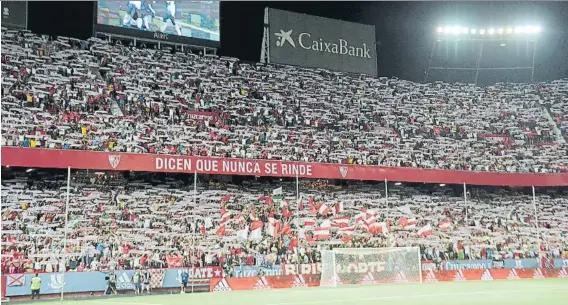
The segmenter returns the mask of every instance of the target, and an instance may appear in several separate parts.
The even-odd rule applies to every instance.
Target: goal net
[[[422,282],[420,258],[420,250],[416,247],[403,247],[399,248],[341,248],[330,250],[321,251],[322,266],[320,286],[333,286],[351,284],[368,284],[385,283],[408,282]]]

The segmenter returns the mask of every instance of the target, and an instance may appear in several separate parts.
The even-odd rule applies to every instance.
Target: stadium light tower
[[[441,25],[435,28],[435,38],[425,74],[425,82],[436,80],[433,76],[442,72],[446,74],[458,71],[474,72],[473,81],[477,85],[480,72],[487,71],[503,71],[530,71],[530,81],[534,82],[534,71],[537,41],[543,29],[537,25],[520,25],[491,25],[485,26]],[[507,56],[509,51],[511,55],[515,46],[508,46],[509,42],[517,46],[517,54],[521,48],[526,53],[527,61],[522,64],[512,64],[514,56]],[[485,61],[490,61],[493,54],[493,60],[501,58],[502,63],[507,65],[502,66],[494,62],[488,65]],[[475,56],[475,60],[460,60],[468,55]],[[513,48],[500,52],[498,47],[505,48]],[[436,59],[441,59],[442,64],[436,63]],[[446,52],[446,56],[440,53]]]

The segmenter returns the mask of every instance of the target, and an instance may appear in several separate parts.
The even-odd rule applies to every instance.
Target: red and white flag
[[[376,222],[370,225],[369,226],[369,230],[371,234],[386,233],[388,232],[388,227],[386,223],[384,222]]]
[[[229,201],[231,197],[231,195],[229,194],[224,195],[221,199],[221,202],[225,203]]]
[[[330,232],[329,228],[326,228],[318,227],[314,229],[314,238],[317,240],[326,240],[329,238],[330,234]]]
[[[439,223],[439,228],[444,231],[448,231],[451,227],[451,221],[447,220],[449,221],[444,221]]]
[[[337,233],[337,234],[344,235],[351,235],[353,234],[355,230],[355,226],[351,226],[347,227],[344,227],[339,229]]]
[[[262,237],[262,232],[263,222],[261,221],[256,221],[252,223],[251,222],[250,231],[251,231],[249,237],[250,240],[260,240]]]
[[[330,210],[330,207],[324,203],[322,203],[318,210],[319,214],[325,216],[326,216]]]
[[[402,229],[408,230],[416,228],[416,224],[417,222],[415,218],[407,219],[406,217],[402,217],[399,221],[399,224],[404,228]]]
[[[366,219],[366,213],[364,212],[362,212],[358,214],[355,217],[355,221],[359,223],[360,222]]]
[[[334,219],[334,223],[341,228],[346,227],[350,224],[349,223],[350,217],[348,216],[345,216],[341,217],[337,217]]]
[[[315,197],[311,196],[309,198],[309,204],[310,212],[312,215],[316,215],[317,214],[317,210],[314,204],[314,198]]]
[[[366,221],[365,219],[365,224],[368,226],[370,226],[376,222],[376,217],[374,216],[370,216]]]
[[[224,236],[226,232],[226,229],[224,224],[222,225],[218,228],[216,232],[218,236]]]
[[[344,207],[343,202],[337,202],[334,207],[335,211],[335,214],[339,214],[343,212],[344,212]]]
[[[252,222],[253,221],[257,221],[258,220],[258,216],[257,218],[255,211],[254,213],[254,209],[250,214],[249,216]]]
[[[267,234],[273,236],[273,237],[278,235],[280,233],[281,223],[277,221],[273,222],[270,222],[268,225],[267,230]]]
[[[226,222],[230,220],[231,216],[231,213],[229,212],[224,208],[222,208],[220,213],[221,215],[219,222],[221,225],[226,223]]]
[[[433,229],[432,231],[432,226],[429,224],[425,226],[418,230],[417,234],[423,237],[426,237],[430,235],[432,235]]]
[[[304,227],[313,227],[315,225],[316,221],[313,219],[304,219]]]

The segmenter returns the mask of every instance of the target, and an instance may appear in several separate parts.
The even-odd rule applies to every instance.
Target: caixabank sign
[[[375,76],[377,72],[376,43],[374,26],[355,23],[273,9],[268,9],[268,25],[270,37],[269,55],[270,53],[270,63],[285,64],[314,68],[321,68],[336,71],[365,74]]]

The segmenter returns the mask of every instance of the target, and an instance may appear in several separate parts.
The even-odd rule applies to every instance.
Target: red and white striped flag
[[[341,217],[337,217],[334,219],[334,223],[341,228],[346,227],[350,224],[349,223],[350,217],[348,216],[345,216]]]
[[[423,237],[428,237],[426,236],[432,235],[433,230],[430,224],[427,224],[427,225],[418,230],[417,234]]]
[[[313,227],[315,225],[316,221],[313,219],[304,219],[304,227]]]
[[[314,229],[314,238],[317,240],[326,240],[329,238],[330,234],[330,232],[329,228],[326,228],[318,227]]]
[[[339,229],[337,233],[337,234],[344,235],[351,235],[353,234],[355,230],[355,226],[351,226],[347,227],[344,227]]]
[[[366,219],[366,213],[364,212],[362,212],[360,213],[355,216],[355,220],[356,222],[360,222]]]
[[[324,203],[322,203],[318,210],[319,214],[324,215],[322,216],[326,216],[330,210],[330,207]]]

